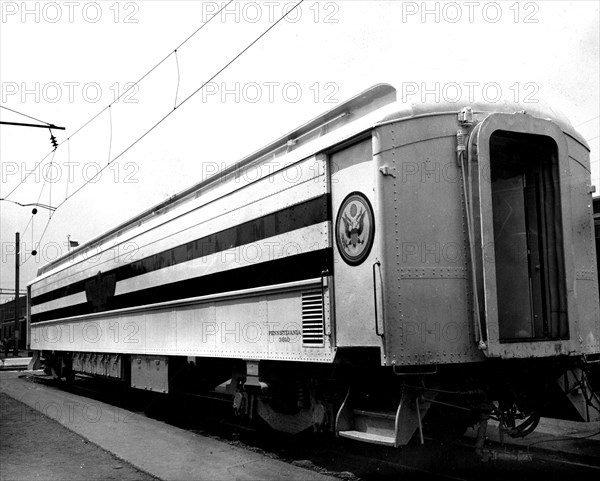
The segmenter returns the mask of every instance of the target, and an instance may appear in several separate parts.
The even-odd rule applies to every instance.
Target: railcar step
[[[370,392],[360,391],[352,397],[350,389],[336,417],[336,432],[339,436],[359,441],[395,447],[407,445],[418,430],[422,441],[421,420],[427,411],[427,406],[418,404],[418,393],[411,389],[407,388],[402,390],[400,399],[387,398],[383,399],[374,395],[369,396]],[[390,405],[394,401],[398,402],[395,409]]]
[[[350,431],[339,431],[339,436],[347,438],[354,440],[366,442],[370,443],[394,447],[395,445],[395,441],[393,436],[385,436],[380,434],[370,433],[359,431],[352,430]]]
[[[353,413],[356,415],[364,416],[373,418],[377,418],[393,420],[395,421],[396,416],[396,412],[392,411],[374,411],[362,409],[353,409]]]

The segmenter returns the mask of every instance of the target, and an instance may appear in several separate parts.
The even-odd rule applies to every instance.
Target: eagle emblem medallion
[[[373,243],[375,226],[373,210],[369,201],[364,194],[357,192],[352,192],[345,198],[340,207],[337,216],[335,230],[337,247],[342,258],[347,264],[355,266],[361,264],[369,254]]]

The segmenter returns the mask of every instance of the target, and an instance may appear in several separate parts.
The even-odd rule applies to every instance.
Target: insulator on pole
[[[55,151],[57,149],[58,145],[58,143],[56,137],[53,135],[51,129],[50,132],[51,136],[50,138],[52,145]]]

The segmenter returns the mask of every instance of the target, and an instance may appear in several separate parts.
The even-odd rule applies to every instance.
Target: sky
[[[14,289],[14,232],[21,232],[21,290],[35,277],[37,268],[67,252],[67,238],[83,243],[230,164],[378,82],[392,83],[404,101],[416,103],[450,100],[460,93],[493,100],[502,97],[527,103],[543,100],[564,113],[591,146],[592,178],[600,193],[599,129],[600,84],[599,49],[599,2],[449,2],[305,1],[293,10],[295,2],[232,2],[219,14],[226,1],[97,1],[32,2],[0,1],[0,104],[1,121],[38,123],[7,108],[65,129],[52,131],[60,146],[53,152],[48,129],[0,125],[0,197],[15,202],[61,206],[54,212],[40,207],[34,216],[30,208],[0,201],[0,288]],[[271,26],[268,32],[213,79],[214,75]],[[152,69],[135,87],[130,87]],[[288,16],[273,26],[288,11]]]

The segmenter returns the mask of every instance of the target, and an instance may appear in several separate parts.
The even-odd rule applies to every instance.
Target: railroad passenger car
[[[585,387],[585,364],[600,354],[600,320],[588,145],[563,116],[543,104],[486,103],[468,102],[407,105],[397,101],[394,87],[378,84],[218,173],[42,267],[29,288],[31,347],[59,378],[82,373],[119,379],[134,388],[165,392],[189,392],[226,397],[240,418],[257,418],[282,431],[325,430],[356,440],[394,446],[462,433],[467,426],[479,422],[481,440],[489,417],[498,419],[504,431],[518,437],[533,430],[541,413],[561,394],[571,399],[572,414],[591,419],[595,401],[570,387]]]

